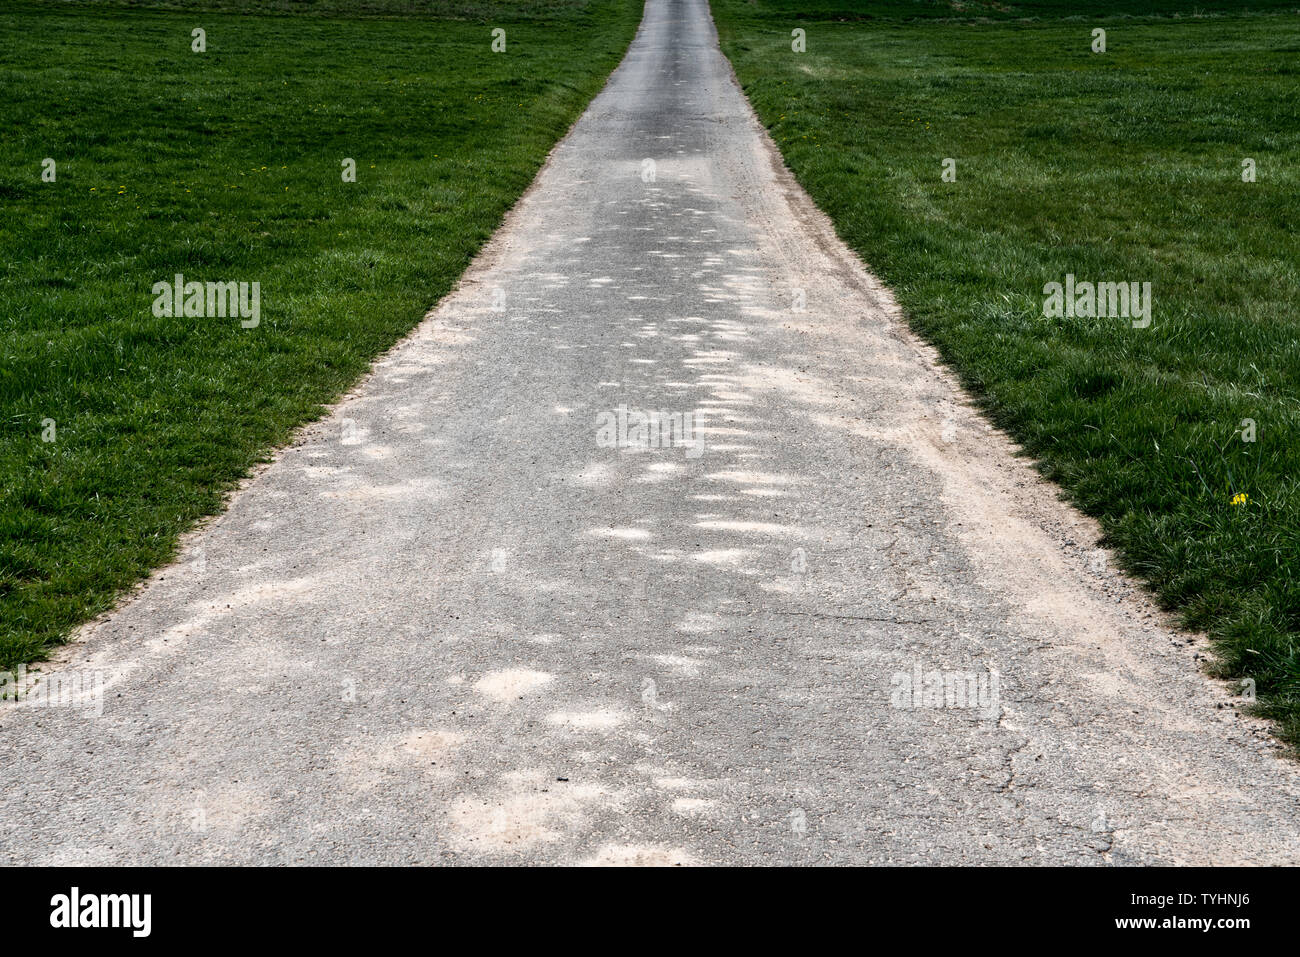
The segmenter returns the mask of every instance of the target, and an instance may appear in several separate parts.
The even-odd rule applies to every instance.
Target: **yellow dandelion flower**
[[[1230,502],[1234,506],[1239,506],[1247,504],[1249,500],[1249,496],[1245,493],[1237,493]]]

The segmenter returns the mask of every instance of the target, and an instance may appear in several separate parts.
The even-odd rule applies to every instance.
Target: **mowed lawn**
[[[1291,743],[1300,739],[1300,134],[1300,2],[1203,3],[1198,17],[1141,17],[1143,10],[1187,10],[1191,4],[1045,0],[993,3],[713,0],[722,43],[746,91],[795,174],[850,244],[895,291],[915,328],[936,346],[988,409],[1085,511],[1100,518],[1125,567],[1152,584],[1163,603],[1218,640],[1218,675],[1252,681],[1262,712],[1279,719]],[[1153,308],[1149,327],[1123,318],[1044,317],[1044,286],[1070,276],[1088,282],[1150,281]],[[806,53],[790,49],[795,28],[805,30]],[[1106,52],[1091,50],[1096,27],[1106,30]],[[943,181],[944,159],[955,159],[955,181]],[[1254,161],[1255,182],[1242,181],[1247,159]]]
[[[218,4],[240,17],[183,0],[157,4],[20,3],[0,7],[0,488],[0,671],[40,657],[77,623],[107,608],[121,592],[175,552],[178,534],[215,510],[242,475],[363,373],[372,359],[404,335],[451,286],[620,59],[641,17],[637,0],[568,0],[461,4],[419,0],[334,0],[313,6],[325,16],[282,15],[303,4],[228,0]],[[152,286],[178,273],[188,280],[260,283],[260,323],[249,329],[237,318],[154,317]],[[505,52],[492,52],[493,28],[505,29]],[[194,28],[205,30],[206,52],[192,52]],[[343,182],[344,159],[355,160],[356,183]],[[53,182],[42,180],[46,157],[55,161]]]

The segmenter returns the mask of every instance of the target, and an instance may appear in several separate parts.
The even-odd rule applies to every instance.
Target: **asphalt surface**
[[[1096,548],[1096,528],[1064,505],[976,414],[782,167],[721,57],[704,0],[652,0],[628,56],[460,286],[329,418],[308,428],[130,602],[86,631],[47,672],[105,679],[102,705],[0,709],[0,862],[55,863],[1287,863],[1300,859],[1298,770],[1195,661],[1205,643],[1174,632]],[[683,444],[618,434],[618,408],[662,412]],[[906,692],[915,674],[926,688],[949,676],[941,694]]]

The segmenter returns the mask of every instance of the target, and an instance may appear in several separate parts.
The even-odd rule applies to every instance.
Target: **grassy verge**
[[[1217,639],[1220,675],[1253,681],[1260,705],[1293,744],[1300,743],[1300,321],[1300,19],[1294,2],[1205,3],[1223,16],[1141,18],[1144,9],[1170,15],[1180,4],[1102,0],[1087,5],[1046,0],[965,6],[995,22],[953,20],[962,4],[713,0],[723,48],[795,175],[854,247],[894,289],[916,329],[936,345],[989,410],[1085,511],[1099,518],[1128,570],[1148,580],[1164,604]],[[1045,318],[1045,286],[1069,275],[1092,282],[1150,281],[1153,319],[1145,329],[1124,318]],[[806,30],[806,53],[791,52],[791,29]],[[1106,53],[1092,52],[1092,29],[1107,29]],[[943,181],[944,159],[955,159],[956,181]],[[1254,160],[1255,182],[1242,181],[1245,159]]]
[[[620,58],[641,15],[637,0],[475,3],[363,1],[356,6],[383,18],[332,18],[350,3],[217,2],[237,17],[180,0],[181,11],[123,9],[134,4],[5,3],[0,21],[0,322],[0,670],[34,659],[173,553],[179,533],[220,507],[224,494],[258,461],[349,385],[450,287]],[[155,317],[153,285],[180,272],[187,280],[260,283],[260,324],[246,329],[238,318]],[[506,52],[491,52],[492,27],[506,29]],[[206,53],[193,53],[191,31],[206,30]],[[343,159],[356,163],[356,183],[343,182]],[[54,181],[43,181],[44,159],[54,159]],[[284,15],[305,7],[321,16]]]

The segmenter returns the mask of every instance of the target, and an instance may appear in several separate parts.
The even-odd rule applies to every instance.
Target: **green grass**
[[[1273,3],[1206,3],[1202,8],[1274,11],[1191,18],[1133,18],[1145,8],[1167,13],[1192,4],[1006,2],[1001,15],[1040,17],[1015,23],[890,20],[924,4],[713,0],[723,48],[795,175],[836,224],[841,236],[892,286],[916,330],[936,345],[990,412],[1086,512],[1098,517],[1127,569],[1149,582],[1164,605],[1216,638],[1221,676],[1254,679],[1261,712],[1278,720],[1284,737],[1300,744],[1300,281],[1300,19]],[[1045,319],[1043,286],[1068,274],[1094,281],[1151,281],[1155,319],[1145,330],[1122,319]],[[1091,53],[1091,29],[1107,26],[1108,53]],[[791,28],[807,32],[807,53],[791,53]],[[1257,182],[1242,182],[1242,159],[1256,160]],[[941,179],[943,158],[957,159],[956,182]],[[1242,441],[1245,418],[1257,423],[1256,442]],[[1088,20],[1051,18],[1085,8]],[[837,20],[810,20],[814,8]]]
[[[250,14],[260,16],[274,15],[367,18],[477,21],[492,26],[523,22],[543,22],[559,28],[585,29],[591,22],[590,17],[619,16],[628,9],[623,4],[590,0],[62,0],[63,5],[81,8]]]
[[[41,657],[78,623],[106,609],[129,586],[174,554],[179,533],[220,508],[224,496],[253,465],[335,398],[445,294],[620,58],[641,16],[637,0],[573,0],[545,3],[359,3],[383,18],[338,18],[352,3],[227,2],[219,4],[244,15],[216,14],[186,2],[184,13],[85,3],[6,3],[0,13],[0,520],[0,670]],[[236,319],[154,318],[151,286],[178,272],[188,279],[261,283],[261,324],[245,330]],[[493,26],[507,29],[506,53],[490,52]],[[206,29],[207,53],[191,52],[191,28]],[[356,159],[357,183],[342,183],[343,158]],[[45,157],[56,159],[57,181],[41,182]],[[43,441],[45,420],[54,420],[54,442]],[[321,16],[284,16],[303,7]]]
[[[1111,20],[1128,17],[1198,17],[1228,13],[1234,14],[1300,10],[1300,0],[754,0],[723,0],[713,6],[723,16],[744,19],[753,24],[778,25],[799,20],[844,22],[937,20],[967,22],[984,21],[1063,20]],[[282,0],[287,3],[305,2],[301,0]],[[398,0],[375,0],[379,2],[402,2]],[[227,0],[232,3],[247,2],[243,0]]]

